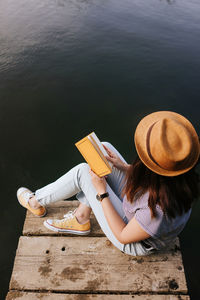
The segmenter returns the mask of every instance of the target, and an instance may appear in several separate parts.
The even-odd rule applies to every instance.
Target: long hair
[[[196,172],[194,167],[189,171],[181,175],[172,177],[162,176],[157,174],[153,172],[145,166],[142,162],[138,156],[128,169],[125,181],[126,179],[126,183],[122,193],[127,196],[127,200],[132,203],[139,193],[140,196],[149,191],[148,205],[151,211],[152,218],[156,216],[156,205],[158,204],[161,208],[164,213],[170,218],[174,218],[178,215],[181,215],[186,212],[190,209],[193,202],[199,195],[199,176]]]

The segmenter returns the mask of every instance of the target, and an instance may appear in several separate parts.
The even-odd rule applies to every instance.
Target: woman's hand
[[[111,162],[112,164],[113,162],[113,166],[119,169],[126,171],[130,165],[126,163],[125,163],[119,158],[117,154],[112,151],[107,147],[104,144],[103,146],[107,152],[108,154],[108,156],[106,156],[107,160]]]
[[[89,174],[90,172],[92,182],[97,192],[97,193],[102,194],[106,192],[106,182],[105,177],[100,177],[97,175],[90,169]]]

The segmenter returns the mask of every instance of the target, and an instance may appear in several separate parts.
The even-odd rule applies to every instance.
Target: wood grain
[[[114,294],[116,295],[96,294],[75,294],[43,293],[19,292],[20,291],[18,291],[12,291],[7,294],[6,300],[16,300],[14,299],[21,300],[42,300],[40,299],[47,300],[100,300],[152,300],[190,300],[189,296],[183,295],[149,295],[120,295]]]
[[[13,272],[10,284],[10,289],[54,291],[82,291],[89,292],[93,291],[98,292],[108,291],[117,292],[146,292],[169,293],[173,294],[178,292],[187,294],[187,289],[181,255],[180,251],[174,250],[148,256],[138,257],[129,256],[121,252],[116,248],[105,237],[80,237],[76,238],[72,237],[24,237],[20,238],[15,260]]]

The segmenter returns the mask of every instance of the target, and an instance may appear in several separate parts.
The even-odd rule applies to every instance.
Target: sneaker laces
[[[66,221],[67,220],[72,219],[74,216],[74,212],[75,214],[76,208],[74,211],[70,211],[66,214],[65,214],[63,219],[54,221],[57,223],[65,223]]]
[[[69,219],[73,218],[74,214],[75,213],[77,209],[76,209],[72,211],[70,211],[66,214],[64,215],[64,219]]]

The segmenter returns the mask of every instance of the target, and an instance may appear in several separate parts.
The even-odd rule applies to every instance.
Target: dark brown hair
[[[127,196],[127,200],[132,203],[137,193],[143,194],[149,191],[148,205],[151,211],[152,218],[156,216],[156,205],[158,204],[161,208],[164,213],[170,218],[174,218],[178,215],[182,215],[183,213],[188,211],[191,207],[192,203],[199,195],[199,176],[196,172],[194,167],[189,171],[181,175],[172,177],[162,176],[152,171],[146,167],[138,157],[137,157],[130,167],[127,172],[126,179],[126,183],[122,194]]]

